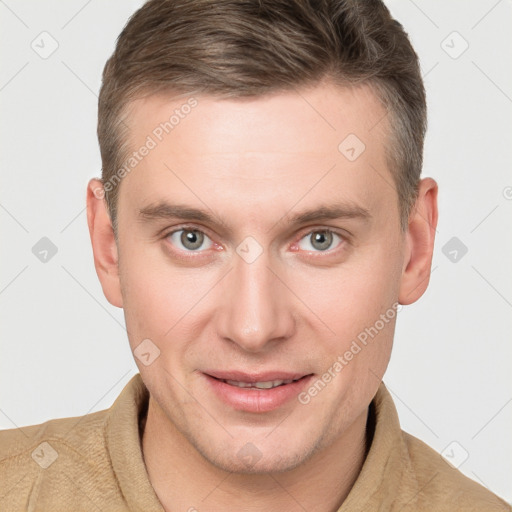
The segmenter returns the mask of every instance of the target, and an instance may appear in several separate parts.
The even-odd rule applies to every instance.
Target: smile
[[[278,372],[282,374],[277,376],[277,372],[265,372],[268,374],[245,374],[241,372],[219,372],[214,375],[210,373],[202,373],[203,382],[217,400],[235,410],[253,413],[263,413],[273,411],[289,403],[294,403],[296,398],[304,389],[313,378],[313,374],[300,374],[289,372]]]
[[[230,380],[221,380],[224,382],[232,386],[236,386],[242,388],[267,389],[271,389],[283,385],[288,384],[300,379],[288,379],[286,380],[278,380],[258,382],[245,382]]]

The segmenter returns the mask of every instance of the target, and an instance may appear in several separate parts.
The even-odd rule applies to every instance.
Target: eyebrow
[[[336,202],[338,203],[320,205],[314,208],[303,210],[292,215],[288,214],[283,215],[273,226],[287,222],[292,226],[313,222],[325,220],[348,219],[359,219],[365,221],[369,221],[372,217],[368,209],[351,202]],[[171,204],[165,201],[159,202],[139,209],[139,220],[144,221],[170,220],[199,221],[211,224],[219,224],[229,229],[226,222],[205,210],[181,204]]]

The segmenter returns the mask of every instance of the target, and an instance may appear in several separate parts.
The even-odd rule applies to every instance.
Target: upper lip
[[[254,373],[249,373],[233,370],[235,371],[206,370],[208,371],[203,371],[203,373],[221,380],[229,380],[247,383],[266,382],[278,380],[296,380],[310,374],[302,372],[269,371]]]

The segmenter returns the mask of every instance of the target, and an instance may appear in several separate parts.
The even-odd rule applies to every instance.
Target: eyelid
[[[302,228],[299,232],[299,239],[303,238],[306,235],[315,232],[320,232],[324,231],[331,232],[336,234],[344,239],[348,239],[349,234],[344,230],[330,226],[315,225]]]
[[[183,224],[174,226],[168,230],[164,229],[162,231],[163,234],[161,236],[162,238],[166,238],[170,235],[178,231],[187,230],[194,231],[198,231],[202,233],[212,239],[207,229],[190,224]]]

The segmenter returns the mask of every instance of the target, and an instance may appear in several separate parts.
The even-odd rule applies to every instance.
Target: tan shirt
[[[0,511],[103,511],[107,512],[130,511],[164,511],[149,481],[141,450],[140,423],[147,411],[149,394],[138,373],[129,381],[110,409],[79,417],[55,419],[36,426],[0,431]],[[372,403],[375,421],[375,429],[370,449],[358,479],[338,512],[359,511],[418,511],[433,512],[456,511],[512,511],[511,506],[449,465],[440,455],[421,441],[401,430],[393,399],[382,382]]]

